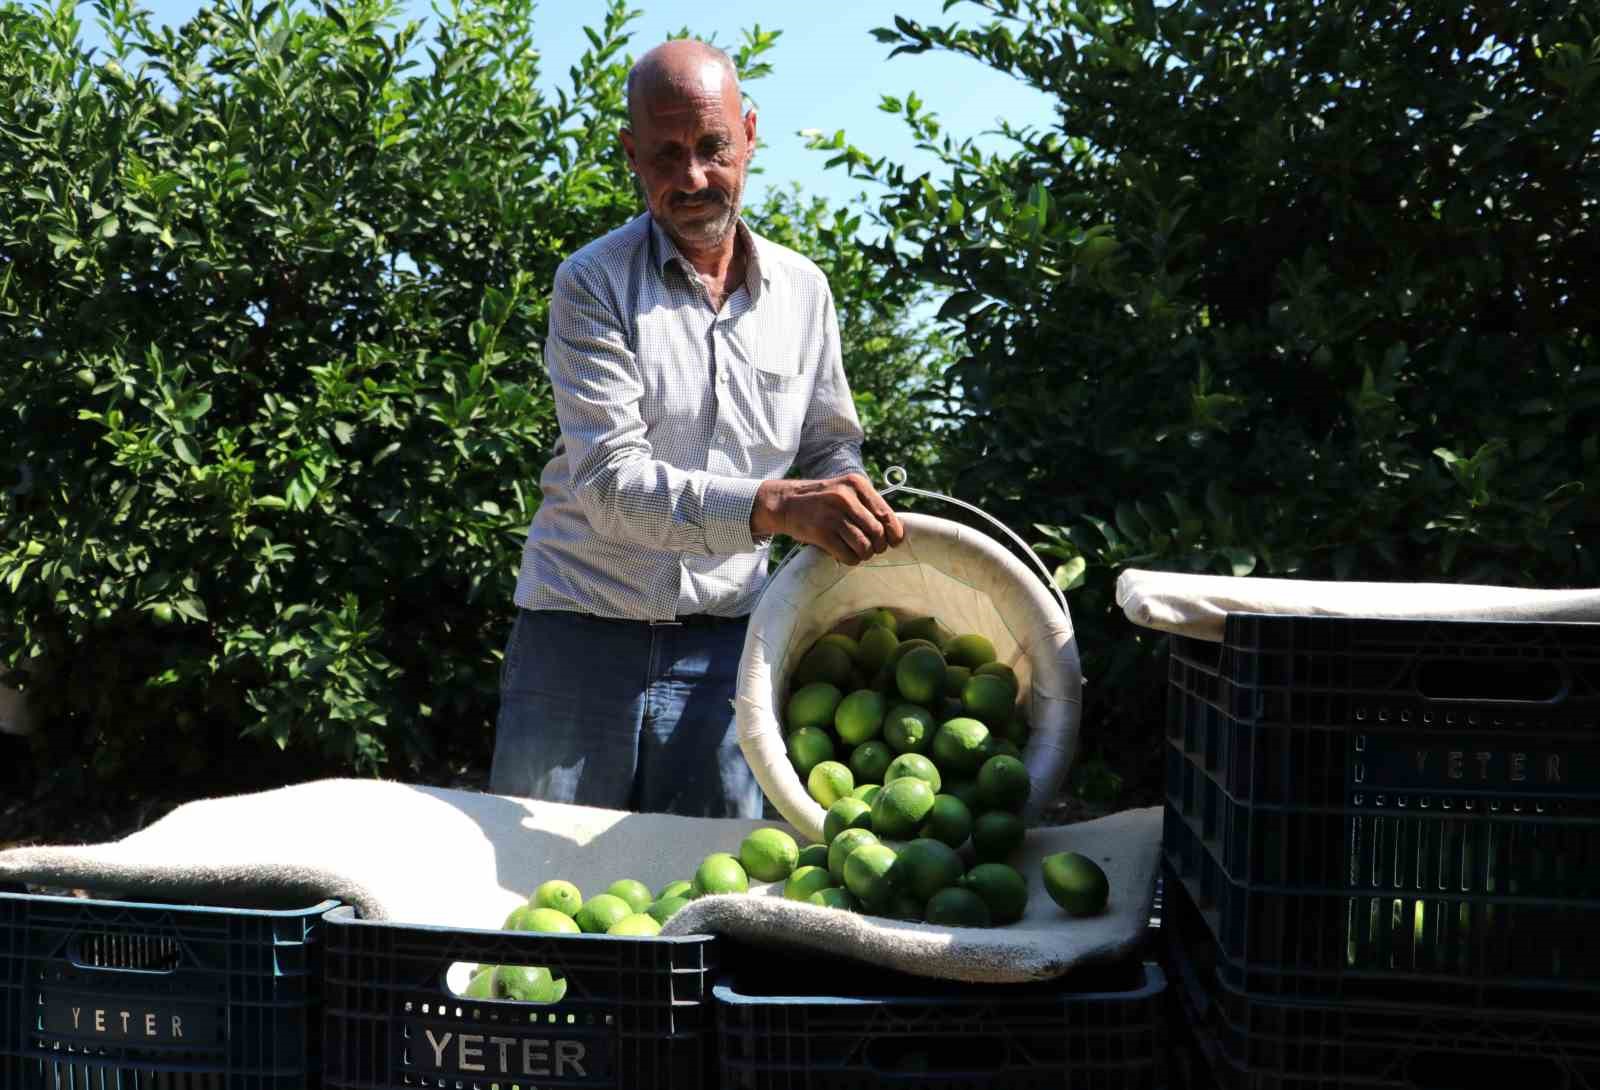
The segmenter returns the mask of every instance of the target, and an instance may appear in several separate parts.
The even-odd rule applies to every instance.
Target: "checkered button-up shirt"
[[[529,530],[515,599],[522,608],[573,610],[611,617],[662,621],[693,613],[734,616],[749,612],[766,576],[768,542],[753,539],[749,524],[756,490],[764,480],[783,477],[793,468],[810,479],[861,471],[862,434],[842,366],[836,316],[827,280],[813,262],[738,225],[749,255],[745,279],[714,312],[704,284],[648,212],[580,250],[557,269],[544,357],[552,382],[561,436],[541,479],[542,503]]]

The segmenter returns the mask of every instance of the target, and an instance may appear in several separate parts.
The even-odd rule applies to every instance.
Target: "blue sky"
[[[753,0],[722,6],[684,0],[633,0],[643,15],[633,23],[630,51],[635,56],[682,27],[729,48],[738,43],[740,30],[755,24],[784,32],[766,58],[774,74],[746,86],[758,109],[761,175],[752,177],[746,200],[757,201],[765,186],[797,182],[808,191],[842,202],[865,188],[839,170],[824,171],[825,153],[806,151],[798,130],[817,128],[830,133],[842,127],[853,142],[867,150],[925,170],[933,165],[916,151],[901,121],[876,109],[881,95],[916,91],[953,136],[975,136],[1004,118],[1016,125],[1047,125],[1052,115],[1047,97],[968,58],[940,54],[904,55],[886,61],[890,47],[871,38],[872,27],[891,24],[896,14],[928,23],[972,20],[983,12],[963,4],[942,15],[940,0],[864,0],[854,3]],[[544,0],[535,13],[536,33],[542,44],[545,78],[553,87],[587,46],[582,27],[601,23],[605,7],[600,0]],[[196,0],[146,0],[158,22],[177,24],[191,17],[202,5]],[[429,0],[404,0],[407,17],[432,23]],[[88,44],[101,40],[91,8],[81,8]]]

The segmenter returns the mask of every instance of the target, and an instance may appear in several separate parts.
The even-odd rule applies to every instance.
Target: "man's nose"
[[[706,187],[708,172],[706,163],[697,156],[691,155],[685,158],[684,179],[684,189],[688,192],[697,192]]]

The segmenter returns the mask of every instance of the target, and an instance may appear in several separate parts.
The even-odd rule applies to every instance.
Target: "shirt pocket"
[[[771,456],[786,460],[797,452],[809,398],[810,376],[801,372],[797,361],[762,361],[753,365],[750,371],[757,417],[756,430],[762,444],[768,448]]]

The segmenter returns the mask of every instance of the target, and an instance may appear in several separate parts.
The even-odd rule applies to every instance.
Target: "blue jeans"
[[[633,811],[717,817],[761,817],[763,796],[738,744],[732,705],[747,623],[743,618],[709,625],[653,626],[645,622],[601,619],[576,612],[518,610],[505,654],[490,789],[497,794]]]

